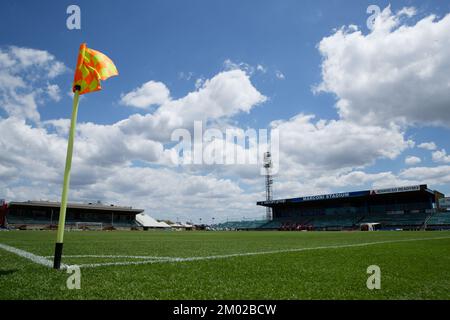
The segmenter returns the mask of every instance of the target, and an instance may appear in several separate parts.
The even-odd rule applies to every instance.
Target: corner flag
[[[114,64],[107,56],[100,52],[86,47],[84,42],[80,47],[80,49],[75,74],[73,86],[74,94],[79,86],[79,95],[100,90],[101,90],[100,80],[105,80],[110,77],[118,75],[118,72]]]
[[[60,211],[54,259],[54,269],[60,269],[63,245],[66,212],[72,159],[74,138],[78,109],[79,99],[79,95],[100,90],[101,90],[100,80],[105,80],[112,76],[118,75],[118,72],[113,62],[105,55],[95,50],[87,48],[84,42],[80,47],[74,79],[73,86],[74,97],[73,106],[67,151]]]

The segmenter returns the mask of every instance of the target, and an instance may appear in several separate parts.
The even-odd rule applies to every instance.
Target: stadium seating
[[[283,223],[283,221],[279,220],[274,220],[267,222],[260,227],[260,229],[271,230],[276,230],[280,229]]]
[[[424,225],[426,218],[427,220],[428,215],[424,214],[404,214],[398,215],[390,214],[386,214],[382,215],[370,215],[365,217],[360,223],[381,223],[385,228],[390,226],[395,227],[409,227],[407,226],[418,227]]]
[[[339,228],[350,228],[355,226],[360,219],[359,217],[353,214],[348,215],[329,215],[314,217],[310,222],[312,226],[316,229]]]
[[[227,222],[219,224],[218,223],[215,227],[216,229],[225,230],[253,230],[258,229],[262,226],[268,222],[265,220],[256,220],[254,221],[239,221]]]
[[[56,219],[50,220],[46,218],[41,218],[19,217],[11,214],[7,216],[7,220],[8,224],[18,225],[41,226],[56,225],[59,221]],[[113,221],[114,227],[123,228],[130,228],[136,226],[134,219],[129,221]],[[99,222],[103,223],[103,226],[111,225],[111,221],[108,219],[96,219],[94,218],[89,220],[89,222]],[[70,227],[75,225],[80,220],[66,219],[66,226]]]
[[[418,229],[425,226],[450,226],[450,212],[448,213],[437,213],[430,216],[430,213],[389,214],[378,214],[366,215],[354,213],[340,214],[336,215],[304,216],[284,218],[280,218],[270,221],[238,221],[228,222],[216,225],[216,229],[227,230],[322,230],[359,229],[361,223],[380,223],[382,228],[395,228]]]
[[[16,217],[8,214],[7,219],[8,224],[21,224],[26,225],[30,224],[31,225],[33,224],[38,225],[42,225],[51,224],[51,221],[47,219],[39,219],[24,217]],[[53,223],[57,223],[57,221],[53,221]]]
[[[432,216],[427,222],[427,225],[430,226],[435,225],[450,226],[450,212],[445,212],[447,213],[437,213]]]

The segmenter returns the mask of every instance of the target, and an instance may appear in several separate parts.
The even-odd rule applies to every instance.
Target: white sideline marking
[[[122,255],[62,255],[63,258],[124,258],[135,259],[160,260],[173,259],[174,257],[151,256],[142,256]],[[46,256],[43,258],[51,258],[54,256]]]
[[[325,249],[335,249],[353,247],[358,247],[382,244],[404,242],[420,241],[444,239],[450,239],[450,237],[436,237],[432,238],[418,238],[412,239],[390,240],[353,244],[325,246],[304,248],[286,249],[267,251],[242,253],[196,257],[178,258],[178,257],[156,260],[135,261],[123,262],[111,262],[101,263],[85,264],[77,265],[81,268],[92,268],[106,266],[138,265],[146,264],[180,262],[185,262],[206,260],[223,259],[237,257],[261,255],[296,252]]]
[[[53,262],[42,256],[36,255],[32,253],[10,246],[3,244],[0,243],[0,248],[11,253],[13,253],[19,256],[27,259],[37,264],[52,268],[53,266]],[[64,269],[68,266],[63,264],[61,266],[62,269]]]

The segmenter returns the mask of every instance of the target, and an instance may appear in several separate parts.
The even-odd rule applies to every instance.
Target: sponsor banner
[[[420,185],[413,185],[415,186],[410,186],[400,187],[381,189],[371,190],[371,194],[379,194],[396,193],[405,192],[420,191]]]
[[[275,200],[265,201],[257,202],[257,205],[263,205],[280,204],[284,203],[288,200],[285,199],[281,199],[283,200]]]

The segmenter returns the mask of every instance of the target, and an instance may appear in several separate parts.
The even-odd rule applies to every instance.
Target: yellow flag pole
[[[65,167],[63,187],[62,193],[58,227],[57,234],[57,238],[55,247],[54,264],[54,269],[60,269],[62,254],[65,223],[67,203],[69,186],[70,182],[70,175],[72,160],[73,149],[75,130],[77,118],[79,99],[79,94],[80,88],[76,86],[74,95],[73,106],[71,121],[67,151]]]

